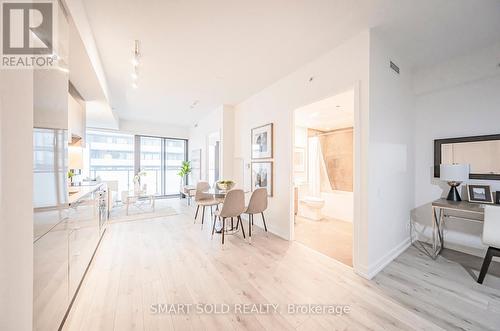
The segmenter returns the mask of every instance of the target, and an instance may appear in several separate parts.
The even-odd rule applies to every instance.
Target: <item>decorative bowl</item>
[[[218,189],[221,190],[226,191],[230,190],[234,187],[236,183],[232,181],[228,181],[222,180],[223,181],[218,181],[216,184]]]

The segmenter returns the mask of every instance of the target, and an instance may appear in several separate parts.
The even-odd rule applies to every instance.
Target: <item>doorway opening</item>
[[[208,148],[207,149],[208,153],[207,158],[208,162],[207,163],[207,172],[208,174],[207,179],[210,185],[214,185],[220,178],[221,169],[220,165],[221,161],[221,150],[220,132],[215,132],[207,135],[207,144]]]
[[[294,239],[303,244],[350,267],[353,267],[353,254],[355,183],[355,120],[356,116],[355,89],[351,89],[320,101],[299,108],[294,111],[294,152],[293,162],[294,200]]]

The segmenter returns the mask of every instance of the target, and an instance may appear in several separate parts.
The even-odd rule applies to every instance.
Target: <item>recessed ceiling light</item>
[[[137,82],[136,84],[135,81],[132,85],[133,88],[136,89],[138,88]]]
[[[131,74],[131,77],[135,80],[139,79],[138,78],[137,72],[136,74],[135,72]]]
[[[190,106],[191,109],[193,109],[198,105],[199,101],[200,100],[195,100]]]
[[[315,118],[319,116],[320,115],[319,112],[315,112],[311,114],[312,115],[310,116]]]

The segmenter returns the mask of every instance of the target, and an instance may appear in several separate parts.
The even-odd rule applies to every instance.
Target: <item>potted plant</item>
[[[70,186],[73,186],[73,178],[75,175],[74,171],[72,169],[68,171],[67,176],[69,180]]]
[[[189,161],[183,161],[180,169],[178,173],[178,174],[181,178],[180,187],[181,185],[181,191],[182,193],[182,189],[186,182],[187,177],[192,171],[191,162]]]

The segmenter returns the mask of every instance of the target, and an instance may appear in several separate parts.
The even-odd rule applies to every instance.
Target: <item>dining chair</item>
[[[249,203],[244,212],[249,215],[249,230],[248,228],[249,236],[249,241],[251,241],[252,231],[252,227],[254,223],[254,214],[261,214],[265,232],[267,232],[267,226],[265,221],[264,212],[267,208],[268,204],[268,194],[266,188],[258,188],[253,191]]]
[[[197,207],[194,219],[194,224],[196,221],[200,207],[202,207],[202,217],[201,226],[203,229],[205,210],[206,207],[210,207],[212,216],[213,214],[212,206],[216,206],[220,203],[214,199],[213,195],[205,193],[204,192],[210,189],[210,185],[205,181],[199,181],[196,186],[195,201]]]
[[[244,191],[240,189],[234,189],[227,192],[224,202],[221,209],[216,211],[214,215],[212,230],[212,239],[215,231],[215,226],[217,217],[222,220],[222,246],[225,242],[226,222],[226,218],[227,219],[237,218],[237,230],[241,224],[241,228],[244,239],[245,237],[245,233],[241,218],[241,214],[245,211],[245,200]]]
[[[485,205],[485,215],[483,229],[482,241],[488,248],[480,273],[477,281],[480,285],[483,283],[485,278],[488,271],[489,266],[494,256],[500,257],[500,207],[496,206]]]

